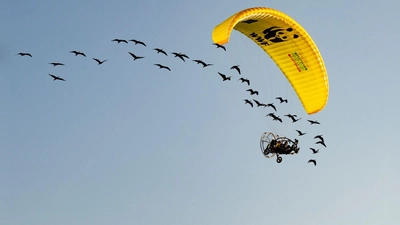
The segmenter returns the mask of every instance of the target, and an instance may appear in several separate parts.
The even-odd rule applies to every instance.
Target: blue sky
[[[397,75],[398,4],[394,1],[332,1],[328,2],[304,1],[156,1],[5,1],[0,9],[2,35],[0,39],[0,136],[0,176],[0,223],[20,225],[74,224],[78,225],[97,224],[230,224],[398,224],[399,195],[398,132],[398,84],[400,79]],[[306,116],[290,86],[272,61],[249,41],[234,33],[226,53],[212,46],[211,33],[215,26],[234,13],[255,6],[271,7],[286,13],[299,22],[313,38],[323,56],[329,76],[330,92],[327,108],[315,115]],[[300,142],[301,150],[298,155],[284,157],[281,164],[264,157],[259,151],[259,138],[265,130],[296,138],[292,124],[277,124],[264,117],[267,112],[244,105],[243,99],[250,97],[229,67],[239,63],[244,75],[249,77],[266,101],[273,101],[278,94],[287,97],[291,103],[281,108],[298,114],[303,118],[299,128],[308,133]],[[184,62],[171,56],[171,52],[184,52],[192,59],[201,59],[215,65],[204,69],[190,61]],[[308,148],[314,146],[312,134],[324,134],[328,148],[322,147],[316,156]],[[147,46],[110,42],[113,38],[136,39],[146,42]],[[223,82],[216,72],[230,73],[234,78],[229,82]],[[159,70],[153,63],[170,65],[172,71]],[[142,60],[132,61],[129,51],[146,57]],[[157,46],[169,52],[169,57],[154,53]],[[321,126],[309,126],[305,118],[321,121]],[[49,73],[66,78],[65,82],[52,81]],[[71,55],[70,50],[86,52],[87,58]],[[16,56],[17,52],[31,52],[32,58]],[[92,57],[109,60],[99,67]],[[52,67],[49,62],[64,62],[64,67]],[[306,162],[311,158],[317,158],[317,167]]]

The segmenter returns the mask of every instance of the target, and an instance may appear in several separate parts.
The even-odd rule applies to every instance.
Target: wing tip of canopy
[[[236,13],[215,27],[212,33],[212,38],[214,43],[221,44],[221,45],[225,44],[229,42],[230,35],[232,30],[234,26],[238,23],[245,17],[248,15],[256,12],[261,13],[261,12],[265,13],[269,13],[281,16],[286,15],[281,12],[272,8],[264,7],[253,7],[251,8],[245,9]]]

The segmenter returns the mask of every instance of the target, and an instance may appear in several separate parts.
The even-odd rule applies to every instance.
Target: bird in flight
[[[274,111],[277,111],[276,108],[273,103],[270,103],[265,106],[270,107],[274,109]]]
[[[306,120],[311,123],[310,124],[310,125],[315,124],[321,124],[319,122],[315,120],[316,121],[312,120]]]
[[[284,103],[283,102],[287,103],[289,101],[286,99],[281,98],[283,97],[277,97],[276,99],[280,100],[280,103]]]
[[[21,53],[16,54],[22,56],[27,56],[31,57],[33,56],[29,53],[19,52]]]
[[[235,65],[230,68],[231,69],[235,69],[240,75],[241,73],[239,66],[240,65]]]
[[[315,167],[316,165],[316,160],[315,159],[311,159],[307,162],[309,163],[313,163]]]
[[[136,46],[138,44],[145,46],[146,48],[146,44],[143,42],[138,40],[132,39],[130,40],[128,40],[134,42]]]
[[[293,123],[298,121],[302,118],[296,119],[297,115],[287,114],[288,115],[283,115],[289,117],[291,120],[292,118],[292,123]]]
[[[315,154],[319,152],[319,149],[309,148],[312,150],[313,154]]]
[[[244,99],[245,103],[245,104],[249,104],[252,108],[253,106],[253,102],[252,104],[251,100],[247,99]]]
[[[127,43],[128,43],[126,40],[122,39],[113,39],[112,42],[117,42],[118,44],[122,42]]]
[[[320,139],[323,143],[324,141],[324,137],[323,139],[322,135],[317,135],[313,138],[315,139],[317,138]]]
[[[83,53],[79,51],[77,51],[73,50],[75,51],[70,51],[70,53],[74,53],[75,55],[76,56],[81,55],[85,57],[87,56]]]
[[[57,62],[52,62],[54,63],[48,63],[54,66],[52,67],[59,66],[64,66],[65,64]]]
[[[157,51],[157,53],[161,53],[167,56],[169,55],[162,49],[158,48],[156,48],[152,49]]]
[[[243,78],[238,79],[243,83],[245,82],[249,85],[248,86],[250,85],[250,80],[248,79],[246,79],[242,77]]]
[[[170,71],[172,70],[168,67],[160,64],[153,64],[160,67],[158,68],[161,69],[166,69]]]
[[[302,136],[306,134],[307,133],[303,133],[303,132],[299,130],[295,130],[298,132],[299,136]]]
[[[99,65],[100,65],[107,61],[108,60],[104,60],[102,61],[96,58],[93,58],[93,60],[95,60],[98,64]]]
[[[64,81],[66,80],[62,78],[51,74],[47,74],[50,76],[55,80],[53,81],[58,80]]]
[[[262,106],[266,107],[267,105],[258,101],[255,99],[252,100],[257,104],[257,107],[261,107]]]
[[[245,90],[250,92],[250,95],[255,95],[253,94],[258,95],[259,95],[259,92],[255,90],[251,89],[249,89]]]
[[[225,52],[226,50],[225,46],[221,45],[217,43],[214,43],[212,44],[217,46],[217,48],[222,48]]]
[[[314,144],[320,144],[324,146],[325,147],[326,147],[326,143],[325,145],[324,141],[318,141]]]
[[[223,81],[230,80],[231,80],[231,76],[226,76],[226,75],[219,72],[217,73],[222,77]]]
[[[282,123],[282,119],[278,116],[277,117],[274,113],[270,113],[265,116],[269,116],[273,118],[273,120],[278,121]]]
[[[203,68],[208,67],[206,66],[211,66],[214,64],[208,64],[201,60],[191,60],[197,63],[198,64],[202,64]]]
[[[130,52],[128,53],[133,57],[133,61],[134,60],[140,59],[145,57],[142,56],[137,56],[134,54]]]
[[[185,58],[189,59],[190,58],[186,55],[181,53],[173,52],[171,53],[175,55],[175,57],[179,57],[181,60],[185,61],[184,57]]]

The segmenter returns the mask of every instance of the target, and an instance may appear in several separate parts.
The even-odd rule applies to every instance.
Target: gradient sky
[[[111,1],[13,1],[5,0],[0,8],[0,17],[2,33],[0,40],[0,181],[0,223],[16,225],[128,225],[132,224],[221,225],[305,224],[309,225],[364,224],[399,224],[400,196],[398,130],[400,125],[398,99],[400,78],[398,74],[399,4],[395,1],[317,1],[309,0],[235,1],[164,1],[160,0],[138,1],[127,0]],[[317,45],[324,59],[329,76],[330,94],[326,108],[316,115],[306,116],[291,88],[273,62],[249,40],[235,33],[225,52],[212,45],[211,32],[216,25],[238,11],[255,6],[271,7],[287,13],[306,29]],[[248,77],[265,101],[274,101],[279,94],[290,99],[285,109],[301,116],[300,129],[308,133],[300,141],[301,150],[298,155],[284,156],[281,164],[262,156],[259,147],[259,138],[264,131],[272,131],[290,137],[297,137],[290,123],[277,124],[264,116],[268,111],[244,105],[243,98],[249,98],[244,85],[237,81],[240,76],[228,69],[235,64],[240,64],[244,76]],[[185,53],[192,59],[201,59],[215,65],[204,69],[191,61],[183,62],[171,56],[173,51]],[[323,133],[328,147],[315,146],[321,151],[313,156],[308,147],[315,147],[312,136]],[[113,38],[136,39],[146,42],[147,47],[137,45],[111,42]],[[233,75],[232,81],[223,83],[217,72]],[[146,56],[141,60],[133,61],[127,51]],[[170,66],[172,71],[159,70],[153,63],[160,63]],[[86,52],[87,58],[71,55],[71,49]],[[66,78],[65,82],[52,81],[49,73]],[[169,53],[168,57],[155,53],[154,47],[162,48]],[[322,125],[310,126],[305,119],[319,120]],[[16,56],[17,52],[31,52],[33,58]],[[92,57],[109,60],[99,67]],[[64,62],[65,67],[52,67],[49,62]],[[317,167],[306,162],[311,158],[317,159]]]

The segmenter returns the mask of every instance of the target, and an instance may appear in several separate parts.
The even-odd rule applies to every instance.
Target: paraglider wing
[[[323,60],[316,45],[306,31],[294,20],[287,15],[274,9],[258,7],[244,10],[233,15],[217,26],[213,29],[212,37],[213,41],[218,44],[226,44],[229,40],[232,29],[239,31],[251,39],[267,53],[278,66],[291,84],[307,113],[312,114],[316,113],[323,109],[327,103],[329,90],[328,77]]]

